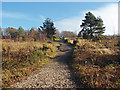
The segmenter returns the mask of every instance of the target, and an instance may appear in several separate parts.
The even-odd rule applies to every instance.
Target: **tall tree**
[[[37,31],[36,37],[38,41],[43,41],[47,39],[46,34],[42,29],[43,28],[38,28]]]
[[[0,38],[1,40],[3,35],[2,32],[2,28],[0,26]]]
[[[103,25],[103,20],[99,17],[97,17],[96,21],[96,25],[95,30],[96,28],[95,34],[96,36],[100,36],[104,33],[105,29],[105,27],[103,27],[104,23]]]
[[[30,40],[29,35],[30,30],[29,32],[29,30],[25,30],[24,33],[23,40],[25,41],[29,41]]]
[[[17,37],[17,33],[18,33],[17,29],[9,27],[5,29],[7,37],[8,35],[11,40],[11,38],[14,39]]]
[[[82,35],[84,39],[85,37],[85,39],[97,37],[101,36],[104,32],[105,31],[105,27],[103,27],[103,20],[99,17],[96,18],[91,12],[87,12],[89,13],[86,13],[85,20],[81,20],[84,21],[81,23],[83,24],[79,26],[83,28],[82,29],[79,33],[78,36],[81,36]]]
[[[18,36],[20,41],[21,41],[25,34],[24,29],[20,26],[18,29]]]
[[[32,29],[29,31],[29,38],[32,38],[30,39],[35,40],[35,38],[36,32],[34,28],[30,28]]]
[[[48,38],[52,38],[55,33],[56,29],[54,26],[54,24],[51,20],[50,18],[47,18],[43,24],[43,27],[41,27],[45,33],[46,33]]]
[[[23,37],[25,34],[24,29],[20,26],[18,29],[18,33],[19,37]]]

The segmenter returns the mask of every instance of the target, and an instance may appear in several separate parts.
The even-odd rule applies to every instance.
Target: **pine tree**
[[[96,20],[96,25],[95,30],[96,28],[95,33],[95,37],[98,39],[100,39],[102,34],[104,33],[105,29],[105,27],[103,27],[103,21],[99,16]]]
[[[50,18],[47,18],[43,24],[43,27],[41,27],[45,33],[46,33],[48,38],[52,39],[54,34],[55,34],[56,28],[54,27],[54,23],[52,22]]]
[[[91,38],[89,39],[94,38],[98,38],[104,33],[105,29],[105,27],[103,27],[103,20],[99,17],[96,18],[91,12],[87,12],[89,13],[86,13],[85,20],[81,20],[84,21],[81,23],[83,24],[79,26],[83,28],[82,29],[79,33],[78,36],[83,36],[84,39],[88,39]]]
[[[23,41],[21,40],[23,39],[25,34],[24,29],[20,26],[18,29],[18,35],[19,41]]]
[[[19,37],[23,37],[25,34],[24,29],[21,27],[18,28],[18,33]]]
[[[5,29],[6,35],[11,39],[15,39],[17,37],[17,33],[18,33],[17,29],[10,27],[9,27]]]

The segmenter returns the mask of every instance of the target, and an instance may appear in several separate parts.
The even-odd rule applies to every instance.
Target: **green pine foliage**
[[[86,13],[85,20],[81,20],[84,21],[81,23],[83,24],[79,26],[83,28],[82,29],[79,33],[78,36],[80,36],[78,37],[83,36],[84,39],[91,39],[95,38],[96,39],[100,39],[101,35],[104,33],[105,29],[105,27],[103,25],[103,20],[99,17],[96,18],[91,12],[87,12],[89,13]]]
[[[43,28],[41,25],[41,27],[45,33],[46,33],[48,38],[52,39],[54,34],[55,34],[56,28],[54,27],[54,23],[52,22],[50,18],[47,18],[43,24]]]

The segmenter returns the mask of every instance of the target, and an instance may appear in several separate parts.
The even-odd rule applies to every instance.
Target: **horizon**
[[[5,28],[10,27],[18,29],[20,26],[25,30],[30,30],[32,27],[37,28],[40,26],[42,26],[43,23],[46,18],[51,18],[51,19],[55,25],[56,29],[60,30],[59,31],[59,32],[66,31],[71,31],[77,34],[81,30],[80,26],[85,16],[85,12],[86,13],[89,11],[93,13],[96,17],[101,17],[103,21],[105,28],[106,26],[106,31],[104,35],[111,35],[118,34],[118,21],[117,23],[118,17],[118,12],[117,7],[118,7],[117,3],[109,2],[3,2],[2,5],[2,28]],[[113,14],[114,12],[114,16],[113,18]],[[67,10],[67,14],[66,12]],[[112,20],[109,20],[110,19]]]

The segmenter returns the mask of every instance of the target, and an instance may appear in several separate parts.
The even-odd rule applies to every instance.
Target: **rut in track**
[[[60,49],[57,50],[57,54],[54,58],[50,59],[48,63],[47,63],[42,67],[40,69],[38,73],[36,74],[34,74],[28,77],[27,79],[17,83],[13,85],[11,85],[11,87],[18,88],[75,88],[76,86],[75,82],[74,81],[74,76],[72,74],[71,69],[68,64],[68,60],[70,59],[70,55],[71,55],[73,49],[70,45],[62,43],[62,44],[60,48]]]

